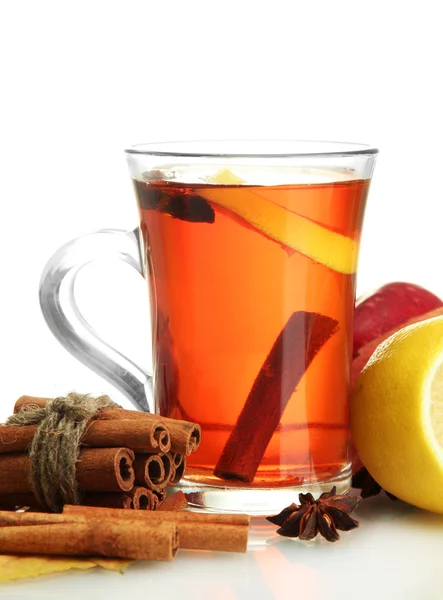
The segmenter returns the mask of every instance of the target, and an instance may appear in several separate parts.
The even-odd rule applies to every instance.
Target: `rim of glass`
[[[212,157],[235,158],[290,158],[314,156],[319,157],[361,155],[378,155],[378,149],[374,146],[368,144],[348,142],[305,140],[190,140],[185,141],[150,142],[133,145],[124,150],[126,154],[176,157]],[[249,149],[256,147],[257,151]],[[234,151],[237,145],[238,150]]]

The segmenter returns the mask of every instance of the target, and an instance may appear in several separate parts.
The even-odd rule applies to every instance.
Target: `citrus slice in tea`
[[[208,180],[210,183],[233,186],[227,195],[225,189],[216,186],[202,189],[200,193],[203,198],[233,213],[273,240],[314,260],[325,265],[338,272],[350,275],[356,271],[358,256],[359,244],[356,240],[326,228],[319,224],[295,213],[271,201],[257,193],[257,188],[253,191],[246,186],[241,186],[242,180],[228,169],[222,169]]]

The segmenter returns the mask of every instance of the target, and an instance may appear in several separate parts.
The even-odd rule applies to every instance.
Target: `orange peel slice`
[[[340,273],[347,274],[355,273],[358,261],[359,243],[351,238],[330,230],[310,220],[280,206],[252,191],[247,186],[229,187],[229,191],[220,187],[209,187],[200,191],[200,195],[210,202],[224,208],[241,218],[257,230],[276,241]],[[216,181],[214,177],[211,182],[216,183],[224,183],[224,181]]]

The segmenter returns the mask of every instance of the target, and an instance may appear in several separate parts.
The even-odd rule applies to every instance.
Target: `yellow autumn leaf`
[[[51,556],[38,556],[24,555],[20,556],[12,555],[0,555],[0,582],[4,582],[37,577],[43,575],[59,572],[65,572],[73,569],[82,570],[86,570],[94,568],[97,566],[122,573],[123,571],[132,561],[116,559],[96,558],[83,558]]]
[[[107,570],[119,571],[119,573],[123,573],[126,568],[134,561],[132,560],[112,558],[94,558],[96,557],[88,559],[94,562],[94,564]]]

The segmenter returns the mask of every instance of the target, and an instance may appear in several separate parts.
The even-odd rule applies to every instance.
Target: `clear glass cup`
[[[75,356],[122,391],[141,410],[153,410],[159,414],[202,424],[202,442],[199,449],[188,457],[185,475],[179,485],[195,509],[273,514],[292,502],[298,492],[322,493],[336,486],[339,493],[348,490],[351,476],[348,403],[357,263],[365,204],[378,150],[365,145],[327,142],[221,142],[148,143],[125,150],[139,211],[140,225],[133,231],[101,230],[68,243],[51,257],[41,277],[40,298],[44,317],[55,336]],[[152,326],[153,374],[148,374],[97,337],[74,304],[73,285],[79,268],[105,255],[130,263],[146,278],[149,288]],[[62,282],[67,291],[60,295]]]

